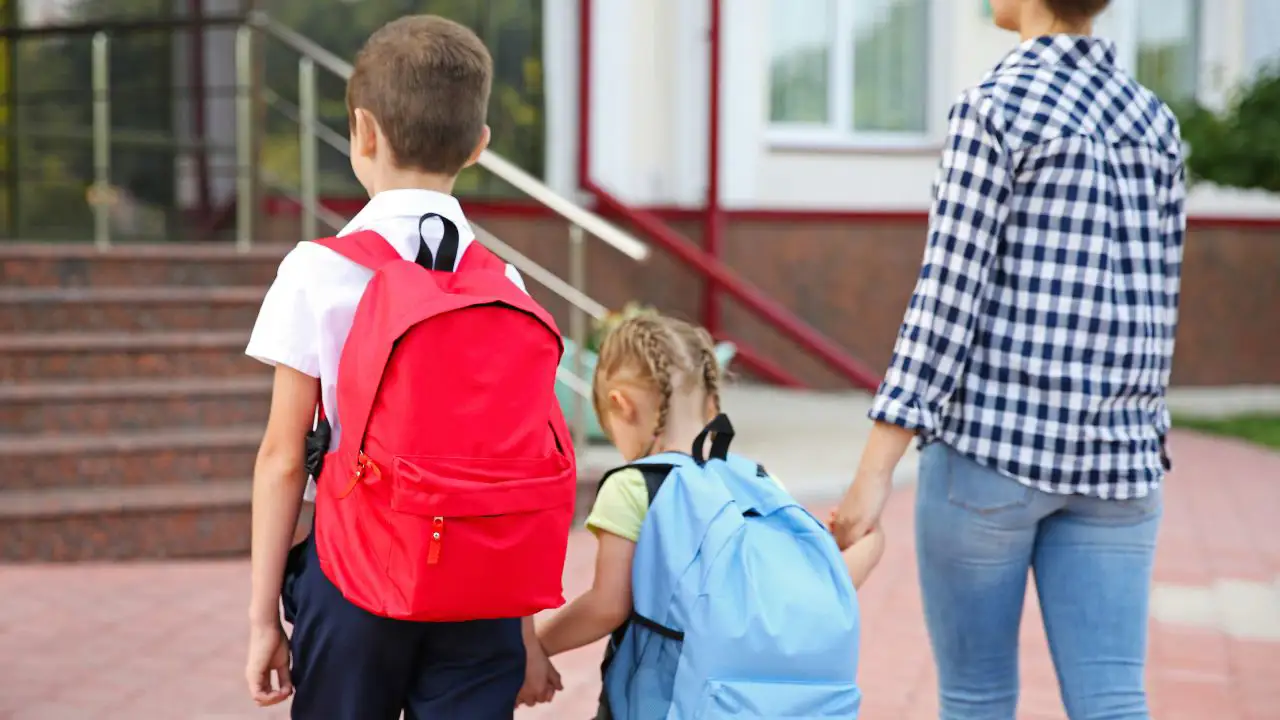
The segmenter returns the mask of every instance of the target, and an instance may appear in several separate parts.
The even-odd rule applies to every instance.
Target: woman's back
[[[973,323],[973,340],[962,371],[934,435],[989,466],[1050,491],[1117,497],[1141,495],[1162,476],[1161,442],[1169,427],[1164,395],[1169,379],[1177,313],[1184,220],[1181,145],[1175,118],[1165,105],[1115,66],[1115,47],[1108,41],[1082,36],[1056,35],[1025,41],[952,109],[952,151],[967,170],[960,183],[940,181],[941,193],[930,230],[975,261],[966,267],[948,267],[927,257],[921,283],[966,270],[982,285],[972,319],[941,313],[947,321],[919,331],[945,337],[964,319]],[[965,233],[965,224],[994,229],[995,242]]]

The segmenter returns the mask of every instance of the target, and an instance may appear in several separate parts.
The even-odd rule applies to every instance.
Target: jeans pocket
[[[945,471],[947,479],[948,500],[954,505],[979,514],[992,514],[1025,508],[1030,504],[1036,491],[1032,488],[983,466],[948,447],[946,448]]]

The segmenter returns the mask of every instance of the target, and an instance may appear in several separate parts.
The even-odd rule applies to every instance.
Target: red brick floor
[[[0,720],[146,720],[287,717],[287,710],[257,711],[248,704],[241,679],[247,570],[244,560],[202,563],[0,567]],[[1152,621],[1150,680],[1154,716],[1162,720],[1280,720],[1280,635],[1249,639],[1251,622],[1266,630],[1258,612],[1280,619],[1280,607],[1271,606],[1280,588],[1280,455],[1225,441],[1179,434],[1172,445],[1178,469],[1167,485],[1167,508],[1156,572],[1157,585],[1209,588],[1224,581],[1266,583],[1272,600],[1251,606],[1230,632],[1210,623]],[[864,634],[861,664],[866,720],[905,720],[936,717],[935,681],[916,587],[912,542],[911,491],[905,489],[892,499],[885,521],[890,543],[885,560],[862,593]],[[1029,597],[1023,632],[1023,690],[1019,719],[1064,718],[1033,597]],[[598,692],[599,648],[590,648],[558,659],[567,687],[553,704],[520,712],[521,720],[589,718]],[[566,581],[569,593],[579,592],[589,580],[592,539],[581,533],[573,539]],[[1221,593],[1210,605],[1209,620],[1240,614]]]

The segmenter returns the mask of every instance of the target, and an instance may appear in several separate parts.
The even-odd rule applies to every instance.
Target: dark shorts
[[[284,595],[286,615],[294,624],[291,636],[292,678],[296,688],[291,716],[298,720],[398,720],[403,711],[406,720],[511,720],[517,695],[523,683],[526,658],[519,619],[489,620],[454,623],[417,623],[377,617],[348,602],[320,569],[314,542],[309,538],[291,554]]]

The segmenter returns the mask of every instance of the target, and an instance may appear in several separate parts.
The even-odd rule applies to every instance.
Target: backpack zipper
[[[444,529],[445,518],[438,516],[433,518],[432,536],[429,546],[427,562],[430,566],[438,563]]]
[[[349,495],[354,489],[358,485],[366,478],[366,473],[370,473],[377,478],[381,477],[380,468],[361,450],[358,455],[355,467],[350,482],[343,492],[339,496],[340,499]]]

